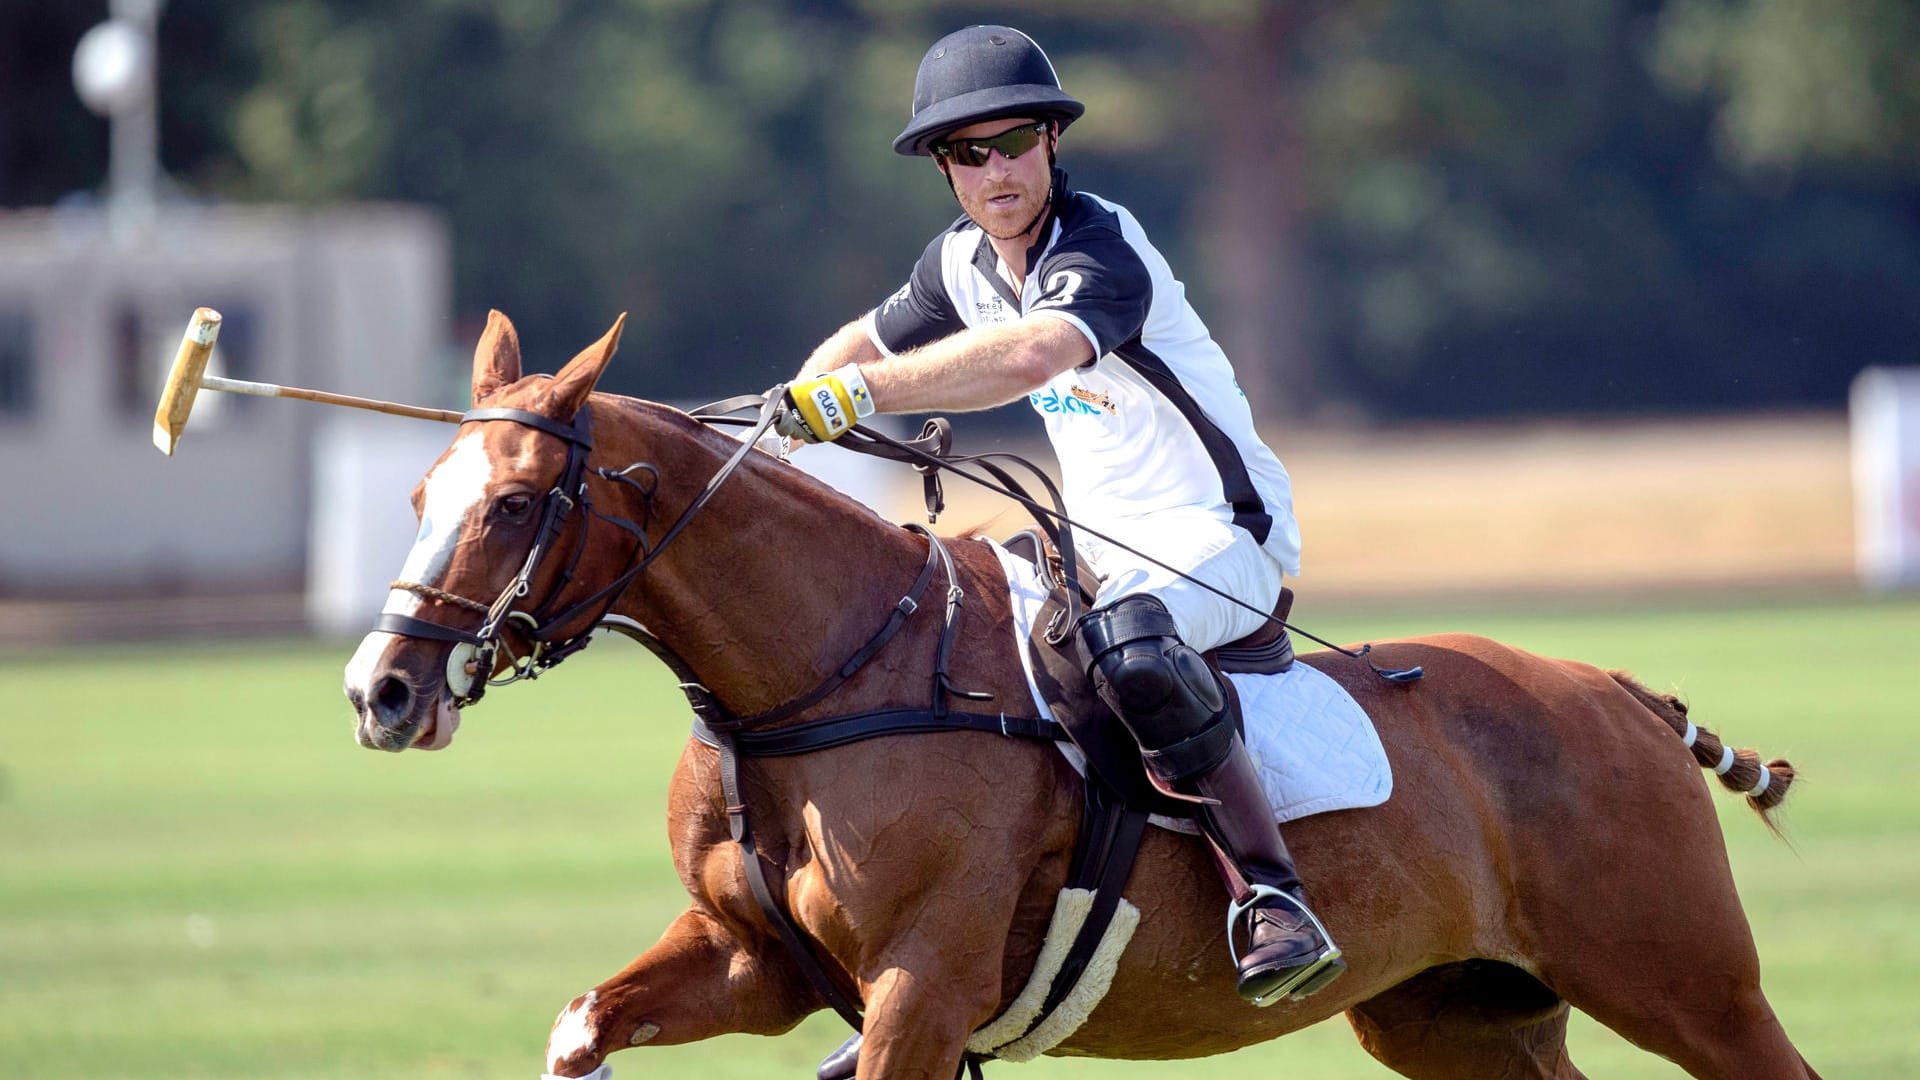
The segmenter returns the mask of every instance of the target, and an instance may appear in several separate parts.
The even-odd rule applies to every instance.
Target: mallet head
[[[171,457],[185,427],[201,384],[221,323],[221,314],[207,307],[199,307],[193,314],[163,388],[153,427],[153,442],[163,452]]]

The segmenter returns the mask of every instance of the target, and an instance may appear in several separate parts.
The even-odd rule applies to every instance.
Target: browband
[[[485,408],[469,410],[462,415],[461,422],[503,420],[515,422],[534,428],[590,450],[593,444],[590,436],[583,425],[562,424],[548,417],[526,410],[511,408]]]

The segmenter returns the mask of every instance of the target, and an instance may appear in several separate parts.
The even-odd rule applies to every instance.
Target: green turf
[[[646,948],[684,901],[665,854],[664,780],[684,738],[686,714],[662,669],[638,649],[610,640],[536,685],[498,692],[468,718],[449,753],[385,756],[356,749],[338,684],[350,646],[309,644],[84,650],[0,661],[0,1077],[416,1078],[538,1075],[547,1027],[560,1005]],[[1920,815],[1914,698],[1920,603],[1911,601],[1768,607],[1700,604],[1686,610],[1414,613],[1342,618],[1300,611],[1313,627],[1337,638],[1470,628],[1543,652],[1633,669],[1652,685],[1682,690],[1702,723],[1803,769],[1788,816],[1793,847],[1774,841],[1730,796],[1720,799],[1734,864],[1762,952],[1768,992],[1799,1045],[1828,1077],[1920,1076]],[[1230,1057],[1169,1065],[1055,1061],[990,1069],[998,1077],[1382,1077],[1337,1021]],[[782,1039],[732,1037],[693,1047],[642,1048],[612,1059],[621,1076],[804,1077],[842,1034],[822,1016]],[[1594,1077],[1674,1077],[1678,1071],[1581,1021],[1574,1058]]]

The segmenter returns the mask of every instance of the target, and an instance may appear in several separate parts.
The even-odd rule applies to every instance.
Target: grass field
[[[450,752],[385,757],[356,749],[338,684],[351,645],[306,643],[80,651],[0,659],[0,1077],[169,1078],[427,1078],[537,1076],[548,1025],[561,1005],[648,946],[684,901],[666,855],[662,824],[666,776],[684,740],[687,715],[665,672],[639,649],[609,640],[536,685],[497,692],[468,718]],[[1702,723],[1803,770],[1786,815],[1793,846],[1774,841],[1731,796],[1719,799],[1737,876],[1760,946],[1769,994],[1801,1049],[1830,1079],[1920,1076],[1920,745],[1912,681],[1920,671],[1920,600],[1762,605],[1696,602],[1683,610],[1433,611],[1336,618],[1302,605],[1305,624],[1342,640],[1456,628],[1484,632],[1542,652],[1633,669],[1653,686],[1679,688]],[[991,1067],[989,1075],[1047,1080],[1100,1077],[1385,1077],[1338,1020],[1230,1057],[1182,1063],[1055,1062]],[[819,1016],[782,1039],[737,1038],[615,1055],[623,1077],[803,1078],[843,1034]],[[1679,1072],[1582,1020],[1574,1058],[1593,1077],[1675,1077]]]

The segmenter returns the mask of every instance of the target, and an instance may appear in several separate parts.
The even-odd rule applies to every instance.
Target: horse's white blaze
[[[493,475],[493,464],[485,453],[480,432],[474,430],[461,438],[427,477],[419,530],[399,575],[400,580],[436,585],[449,566],[467,520],[484,499]],[[415,614],[423,601],[415,594],[401,590],[391,590],[383,611],[406,616]]]
[[[556,1069],[561,1061],[577,1053],[592,1048],[597,1035],[591,1016],[592,1009],[597,999],[597,991],[590,991],[560,1013],[550,1034],[547,1061],[549,1074]]]
[[[387,649],[392,643],[401,640],[398,635],[382,631],[373,631],[366,635],[347,665],[344,678],[346,687],[350,690],[359,690],[363,695],[371,692],[374,672],[380,667]]]

